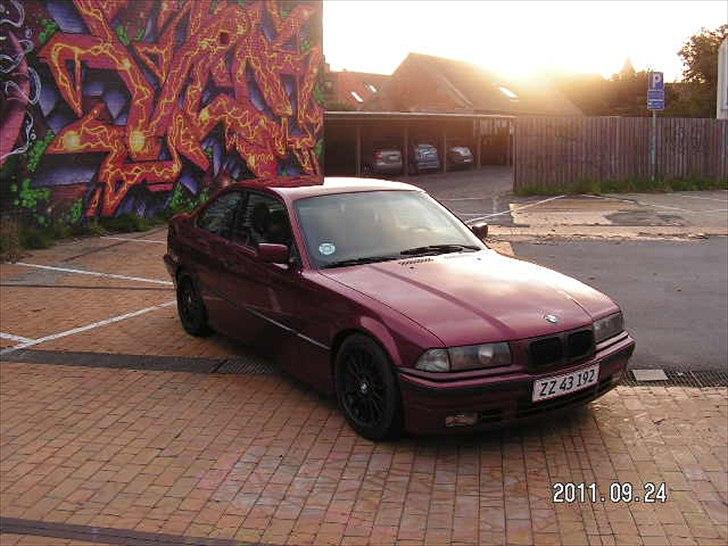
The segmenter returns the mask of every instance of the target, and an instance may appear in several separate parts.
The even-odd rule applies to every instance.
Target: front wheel
[[[207,315],[204,303],[201,297],[194,281],[188,274],[182,273],[177,280],[177,307],[179,317],[185,331],[194,336],[205,336],[211,333],[207,320]]]
[[[401,404],[397,382],[388,356],[380,346],[367,336],[355,334],[345,340],[337,355],[335,365],[335,376],[337,397],[343,413],[351,427],[363,437],[375,441],[398,438],[402,428]]]

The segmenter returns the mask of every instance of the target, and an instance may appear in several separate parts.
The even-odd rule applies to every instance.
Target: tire
[[[211,330],[208,325],[207,314],[203,301],[200,295],[195,282],[191,276],[185,273],[179,273],[177,280],[177,306],[178,314],[181,323],[186,332],[194,336],[202,337],[210,334]]]
[[[359,434],[365,438],[375,441],[399,438],[402,428],[401,400],[397,382],[391,362],[386,353],[373,339],[361,334],[353,334],[345,340],[338,351],[335,362],[335,380],[337,397],[341,410],[350,426]]]

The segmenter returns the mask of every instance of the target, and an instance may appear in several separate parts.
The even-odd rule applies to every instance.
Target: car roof
[[[326,177],[322,178],[309,176],[310,177],[283,177],[268,179],[252,179],[236,183],[235,186],[242,188],[251,189],[264,187],[292,200],[323,195],[369,191],[424,191],[416,186],[400,182],[380,179],[348,177]]]

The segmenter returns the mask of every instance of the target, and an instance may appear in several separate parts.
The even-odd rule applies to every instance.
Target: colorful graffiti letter
[[[210,190],[244,178],[321,175],[323,113],[321,83],[321,3],[317,1],[171,0],[67,0],[27,1],[1,0],[0,27],[3,36],[0,66],[3,75],[1,156],[3,196],[10,190],[12,207],[28,205],[19,195],[23,191],[42,191],[42,197],[31,202],[47,216],[80,209],[85,217],[111,216],[127,213],[150,215],[196,202]]]

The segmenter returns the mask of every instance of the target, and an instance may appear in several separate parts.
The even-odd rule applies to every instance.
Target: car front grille
[[[575,331],[567,332],[558,335],[535,339],[528,344],[529,366],[536,368],[543,368],[576,361],[589,357],[594,351],[594,337],[591,329],[584,329]]]
[[[592,330],[582,330],[570,334],[567,338],[567,357],[570,359],[577,359],[585,357],[591,354],[594,346],[594,336]]]
[[[563,354],[563,347],[562,340],[558,337],[550,337],[531,342],[530,347],[531,364],[538,367],[545,366],[561,361]]]

